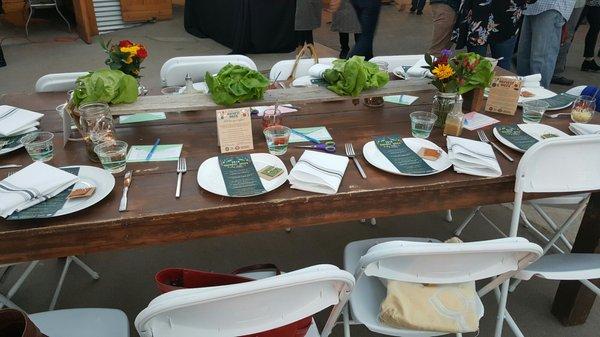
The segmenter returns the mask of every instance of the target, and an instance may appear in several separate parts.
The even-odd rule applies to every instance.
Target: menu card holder
[[[488,112],[498,113],[508,115],[515,115],[520,95],[522,81],[514,77],[502,76],[493,78],[488,97],[485,111]]]
[[[218,142],[221,152],[222,153],[227,153],[251,150],[253,149],[253,142],[251,122],[251,112],[249,108],[236,108],[234,109],[224,109],[216,111]]]

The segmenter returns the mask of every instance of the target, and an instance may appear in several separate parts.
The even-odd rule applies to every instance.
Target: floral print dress
[[[461,49],[468,45],[473,46],[481,46],[496,42],[502,42],[517,35],[520,27],[521,20],[526,4],[526,0],[463,0],[459,13],[459,17],[454,30],[452,39],[457,45],[457,49]]]

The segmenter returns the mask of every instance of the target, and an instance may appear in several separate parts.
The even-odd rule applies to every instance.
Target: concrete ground
[[[154,273],[162,268],[177,266],[227,272],[244,265],[273,261],[286,271],[320,263],[330,263],[342,266],[343,247],[351,241],[375,237],[406,236],[434,237],[443,240],[449,238],[456,225],[467,215],[469,210],[460,210],[455,213],[455,223],[449,224],[442,220],[443,214],[426,214],[415,216],[378,219],[378,226],[372,227],[358,222],[342,223],[296,229],[290,234],[281,231],[196,240],[177,244],[87,255],[81,257],[103,277],[98,281],[93,281],[74,265],[66,280],[57,308],[93,307],[111,307],[125,310],[131,322],[157,293],[153,281]],[[35,80],[46,73],[91,70],[102,67],[104,56],[98,44],[87,45],[65,30],[60,21],[35,25],[31,31],[30,39],[26,39],[22,29],[0,25],[0,38],[9,66],[0,69],[0,93],[33,91]],[[182,8],[175,7],[173,20],[145,25],[103,36],[116,41],[124,38],[145,43],[151,55],[144,64],[144,84],[150,87],[159,87],[159,68],[168,59],[175,56],[193,55],[224,54],[231,50],[209,39],[199,39],[186,33],[183,28]],[[557,282],[534,280],[521,285],[509,300],[509,309],[527,336],[569,337],[597,336],[600,329],[600,307],[595,305],[586,325],[565,328],[549,313]],[[390,6],[384,6],[375,43],[375,54],[421,54],[427,47],[431,30],[428,7],[424,16],[409,15]],[[42,262],[13,299],[30,313],[46,310],[59,276],[63,260],[50,260]],[[570,54],[566,76],[576,79],[576,85],[600,83],[597,74],[583,73],[578,70],[583,48],[583,35],[588,27],[583,27],[577,34]],[[497,234],[478,217],[463,234],[463,239],[469,241],[495,238]],[[492,336],[495,318],[495,300],[489,296],[485,299],[486,315],[481,324],[481,336]],[[260,69],[269,69],[277,60],[293,58],[292,53],[250,55]],[[337,37],[326,24],[315,32],[315,41],[333,49],[339,49]],[[502,206],[489,206],[484,209],[488,215],[506,228],[511,212]],[[24,266],[20,265],[0,285],[0,293],[5,293]],[[352,330],[355,336],[375,335],[363,328],[357,327]],[[553,214],[564,218],[565,211],[555,210]],[[333,336],[342,336],[341,328],[335,328]],[[322,325],[325,315],[320,315],[317,320]],[[513,336],[505,327],[504,336]],[[556,87],[554,91],[564,91],[564,87]],[[529,236],[524,230],[521,235]]]

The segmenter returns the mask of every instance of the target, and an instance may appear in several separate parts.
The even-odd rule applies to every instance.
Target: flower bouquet
[[[121,40],[118,45],[110,43],[112,42],[104,43],[104,40],[99,42],[108,56],[104,63],[114,70],[119,70],[128,75],[130,75],[138,79],[140,78],[141,63],[147,58],[148,53],[143,45],[126,40]]]

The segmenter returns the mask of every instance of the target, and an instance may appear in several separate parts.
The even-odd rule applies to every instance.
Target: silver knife
[[[126,173],[124,177],[124,184],[122,197],[120,202],[119,211],[122,212],[127,210],[127,196],[129,187],[131,184],[133,171],[131,170],[127,172]]]
[[[22,167],[22,165],[16,164],[10,164],[6,165],[0,165],[0,169],[13,168],[17,168]]]

